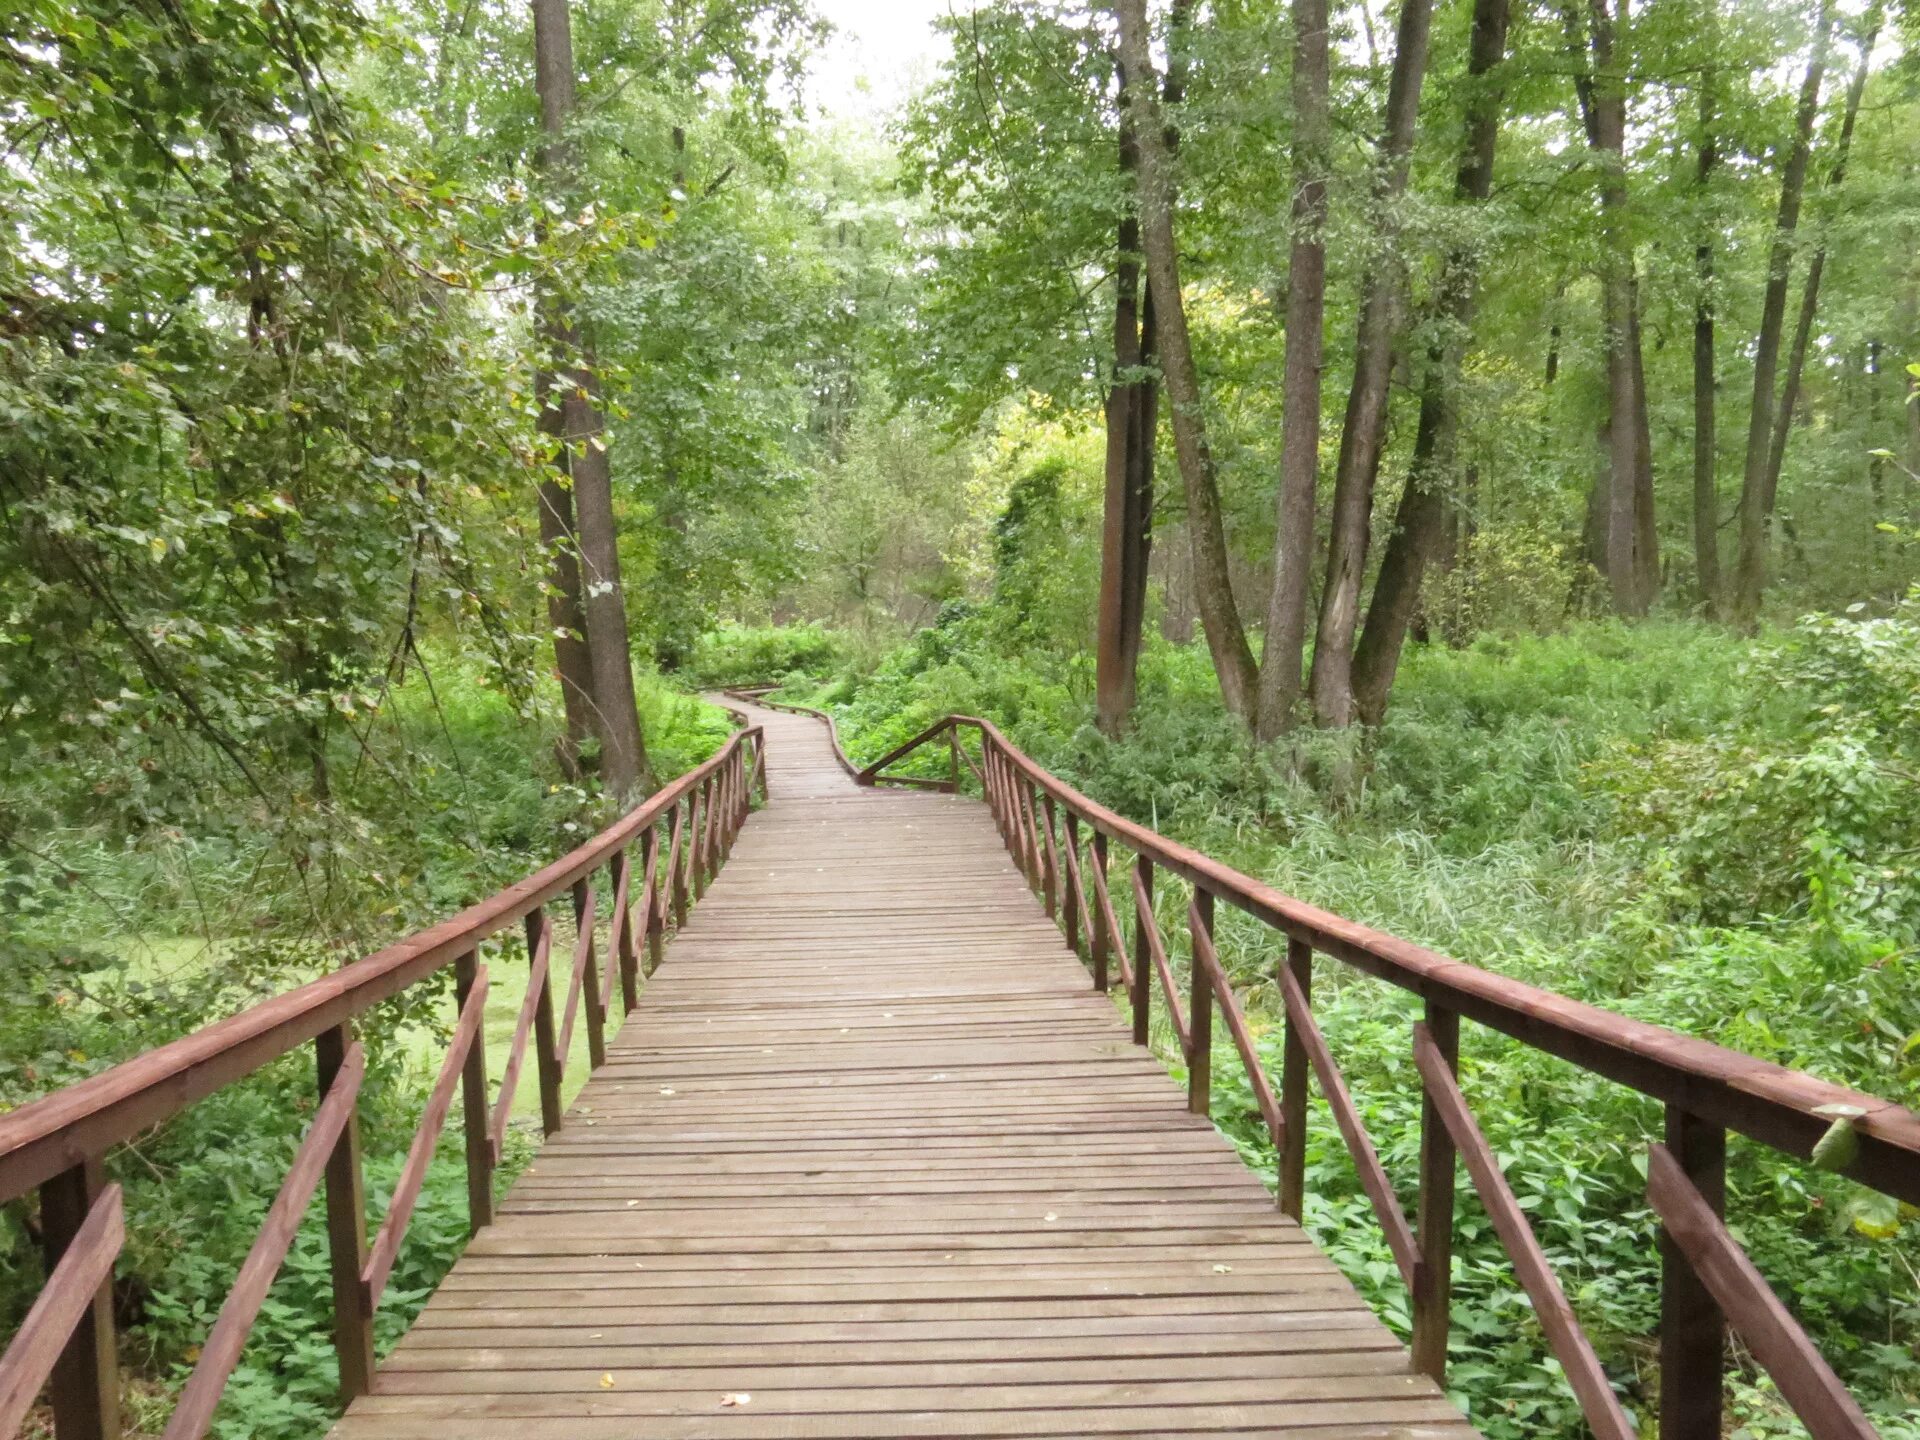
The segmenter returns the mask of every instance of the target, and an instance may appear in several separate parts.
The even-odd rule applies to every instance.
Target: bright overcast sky
[[[932,22],[951,8],[964,10],[968,0],[816,0],[819,9],[835,28],[836,34],[810,67],[809,101],[835,115],[880,117],[895,108],[931,72],[935,49]]]

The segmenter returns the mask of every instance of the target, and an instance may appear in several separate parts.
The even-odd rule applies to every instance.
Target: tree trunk
[[[1713,227],[1703,215],[1695,253],[1697,292],[1693,334],[1693,534],[1698,602],[1709,617],[1717,615],[1720,590],[1718,536],[1715,317]],[[1719,160],[1713,104],[1714,75],[1710,71],[1703,80],[1700,98],[1700,135],[1696,184],[1702,206],[1710,206],[1709,183]]]
[[[1812,51],[1800,93],[1793,144],[1783,171],[1777,219],[1770,251],[1761,322],[1755,345],[1753,390],[1743,474],[1739,544],[1731,607],[1732,619],[1745,630],[1755,627],[1766,576],[1768,540],[1775,494],[1768,470],[1780,352],[1795,233],[1801,206],[1832,27],[1832,0],[1822,0]]]
[[[1140,324],[1139,226],[1136,214],[1128,213],[1118,221],[1114,329],[1114,376],[1106,398],[1106,456],[1102,558],[1096,644],[1096,715],[1101,732],[1115,736],[1123,729],[1136,701],[1137,668],[1151,540],[1151,435],[1146,436],[1147,464],[1141,466],[1141,418],[1153,384],[1138,373],[1145,360]],[[1119,166],[1130,181],[1138,165],[1131,128],[1123,115],[1119,133]]]
[[[1767,493],[1776,494],[1792,423],[1792,415],[1800,397],[1805,361],[1816,316],[1827,248],[1823,235],[1810,261],[1790,350],[1779,406],[1775,414],[1767,461]],[[1846,96],[1840,133],[1836,142],[1834,159],[1824,188],[1829,192],[1837,191],[1845,181],[1851,143],[1868,76],[1869,61],[1884,16],[1883,5],[1876,3],[1865,14],[1860,55]]]
[[[1325,727],[1346,727],[1357,718],[1352,678],[1352,654],[1371,528],[1374,491],[1385,434],[1394,343],[1400,320],[1403,266],[1397,252],[1400,203],[1404,195],[1427,56],[1432,0],[1402,0],[1375,183],[1373,220],[1380,249],[1366,273],[1354,355],[1354,367],[1343,424],[1329,534],[1327,568],[1310,674],[1310,696],[1316,720]]]
[[[581,778],[581,747],[594,730],[591,668],[585,639],[586,621],[582,605],[572,491],[561,479],[550,476],[539,481],[538,496],[541,544],[547,559],[546,605],[565,717],[565,735],[556,745],[556,757],[563,775],[572,782]],[[542,410],[540,429],[558,439],[563,421],[558,406]]]
[[[1171,405],[1177,458],[1185,492],[1197,606],[1226,706],[1251,724],[1259,677],[1232,592],[1224,528],[1197,373],[1186,321],[1172,217],[1172,160],[1156,94],[1144,0],[1115,0],[1122,64],[1127,81],[1123,95],[1138,147],[1137,189],[1143,250],[1159,335],[1160,366]]]
[[[1448,507],[1447,492],[1456,460],[1459,372],[1474,318],[1478,271],[1477,256],[1469,243],[1451,247],[1443,264],[1438,298],[1445,329],[1429,351],[1423,377],[1414,453],[1353,661],[1352,684],[1360,720],[1376,725],[1384,716],[1426,568],[1445,534]],[[1504,60],[1510,0],[1475,0],[1468,65],[1469,93],[1463,148],[1455,185],[1456,203],[1479,205],[1490,196],[1502,103],[1501,86],[1488,78]]]
[[[1256,734],[1271,740],[1290,727],[1301,690],[1317,492],[1325,288],[1325,233],[1330,137],[1328,0],[1292,0],[1294,51],[1291,87],[1294,113],[1292,230],[1286,305],[1281,474],[1277,497],[1271,588],[1264,642]]]
[[[543,427],[558,440],[554,464],[565,478],[542,485],[542,534],[565,517],[548,498],[548,488],[569,487],[579,554],[572,578],[575,607],[584,615],[587,668],[591,682],[590,718],[601,745],[602,785],[623,801],[653,786],[638,717],[619,564],[611,481],[590,348],[578,331],[562,298],[548,295],[542,307],[545,334],[558,372],[548,379]],[[533,0],[536,72],[543,136],[540,163],[551,184],[563,194],[572,188],[574,163],[564,133],[574,107],[575,88],[568,0]],[[567,661],[559,657],[560,637],[556,625],[556,650],[564,689],[570,689]],[[552,572],[558,581],[566,568],[550,548]]]

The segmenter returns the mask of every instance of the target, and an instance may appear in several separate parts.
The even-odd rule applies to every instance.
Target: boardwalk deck
[[[555,1136],[333,1433],[338,1440],[653,1440],[657,1438],[1271,1435],[1298,1440],[1470,1440],[1474,1433],[1268,1193],[1127,1031],[1025,887],[980,803],[934,794],[855,789],[814,721],[766,710],[771,803],[744,828],[731,858]]]

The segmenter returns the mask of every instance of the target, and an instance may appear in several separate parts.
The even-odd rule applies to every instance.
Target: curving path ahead
[[[746,706],[766,731],[770,793],[569,1115],[442,1285],[404,1341],[333,1432],[337,1440],[763,1440],[767,1437],[1285,1436],[1292,1440],[1469,1440],[1475,1434],[1320,1253],[1126,1030],[1028,890],[977,800],[853,786],[815,720]]]

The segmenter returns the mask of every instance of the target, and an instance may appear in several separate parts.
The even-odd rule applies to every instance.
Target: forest
[[[830,713],[862,763],[952,712],[981,716],[1100,803],[1310,902],[1498,972],[1920,1108],[1920,10],[1904,0],[980,0],[934,19],[931,63],[896,104],[853,104],[818,81],[837,16],[799,0],[14,0],[0,53],[0,1114],[368,953],[547,863],[726,739],[715,687],[759,682]],[[1657,1106],[1485,1032],[1467,1046],[1489,1136],[1624,1404],[1656,1435],[1658,1264],[1643,1167]],[[157,1434],[307,1123],[312,1066],[294,1056],[190,1109],[110,1161],[137,1213],[115,1285],[128,1433]],[[1739,1139],[1728,1164],[1740,1240],[1890,1440],[1920,1440],[1920,1212]],[[1493,1440],[1589,1433],[1482,1211],[1461,1190],[1449,1391]],[[235,1374],[214,1433],[274,1440],[320,1436],[335,1415],[325,1239],[309,1217]],[[1419,1107],[1400,998],[1333,980],[1314,999],[1391,1175],[1413,1172]],[[368,1024],[362,1119],[372,1206],[394,1185],[448,1022],[410,991]],[[1311,1113],[1307,1227],[1392,1328],[1405,1333],[1408,1299],[1331,1118]],[[461,1160],[450,1141],[434,1165],[376,1327],[393,1344],[465,1243]],[[0,1334],[39,1293],[39,1216],[26,1198],[0,1205]],[[1736,1354],[1726,1434],[1752,1440],[1806,1435],[1751,1356]],[[1278,1056],[1274,958],[1249,937],[1222,952]],[[1253,1095],[1220,1069],[1212,1118],[1271,1176]],[[528,1162],[538,1129],[523,1115],[506,1168]]]

